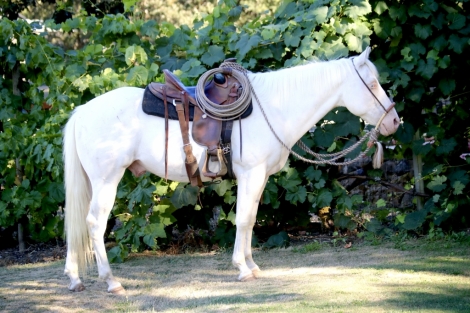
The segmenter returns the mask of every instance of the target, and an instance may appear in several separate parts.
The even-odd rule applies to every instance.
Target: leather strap
[[[181,131],[183,142],[183,149],[185,153],[186,157],[185,164],[188,177],[192,186],[202,187],[202,181],[199,172],[197,161],[192,152],[192,148],[189,137],[189,99],[188,94],[184,91],[182,91],[183,98],[182,96],[183,103],[179,102],[174,102],[178,116]]]
[[[240,142],[240,161],[242,161],[242,121],[240,116],[239,119],[239,126]]]
[[[222,124],[222,129],[221,138],[224,155],[224,156],[226,160],[227,172],[226,176],[228,176],[228,178],[235,178],[235,176],[233,172],[232,164],[231,151],[231,139],[233,124],[233,120],[228,120],[230,121],[223,121]]]
[[[168,147],[169,127],[168,107],[168,106],[166,94],[166,87],[165,85],[162,89],[164,97],[163,96],[164,101],[165,113],[165,180],[169,179],[168,178]]]
[[[187,145],[190,145],[189,136],[188,125],[186,121],[185,114],[184,104],[181,102],[176,102],[175,100],[174,104],[175,104],[180,126],[182,136],[184,147]],[[184,102],[184,97],[183,100]]]

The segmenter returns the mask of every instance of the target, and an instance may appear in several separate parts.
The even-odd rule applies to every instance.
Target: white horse
[[[79,271],[85,268],[95,254],[99,276],[108,283],[108,292],[119,294],[125,291],[118,280],[112,275],[106,252],[103,238],[109,214],[114,204],[118,184],[127,168],[137,176],[149,171],[161,177],[165,175],[165,134],[164,119],[146,114],[141,110],[144,89],[124,87],[106,93],[75,109],[65,128],[64,141],[65,183],[66,190],[65,223],[67,242],[67,254],[65,270],[71,281],[68,288],[73,291],[81,291],[85,288],[79,277]],[[325,62],[319,62],[266,73],[248,73],[248,77],[265,111],[267,118],[279,137],[290,148],[312,127],[331,110],[337,107],[345,107],[352,113],[373,126],[386,114],[379,127],[381,134],[388,136],[396,131],[400,121],[395,109],[388,110],[393,104],[379,83],[376,68],[368,59],[371,48],[367,48],[363,53],[353,59],[347,58]],[[233,170],[237,178],[236,235],[232,261],[239,270],[238,280],[243,281],[254,279],[260,274],[260,269],[253,260],[251,247],[252,231],[256,218],[259,201],[269,176],[277,172],[285,165],[289,152],[276,138],[266,121],[258,104],[253,100],[253,113],[242,121],[243,141],[243,159],[240,158],[239,122],[233,123],[232,150]],[[184,164],[185,155],[182,148],[183,144],[178,121],[169,121],[168,179],[180,182],[188,182]],[[191,139],[194,154],[202,168],[205,150]]]

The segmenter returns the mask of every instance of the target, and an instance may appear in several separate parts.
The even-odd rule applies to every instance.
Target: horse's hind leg
[[[72,291],[80,292],[86,289],[79,277],[78,264],[78,262],[77,255],[71,251],[69,247],[67,249],[66,264],[64,273],[70,278],[70,283],[68,287],[69,290]]]
[[[116,189],[120,179],[121,179],[124,172],[122,169],[121,173],[117,174],[112,178],[92,182],[93,194],[88,215],[86,219],[90,233],[90,237],[92,241],[98,267],[99,277],[107,282],[108,286],[108,291],[116,294],[120,294],[124,293],[124,289],[120,283],[113,277],[108,260],[104,243],[104,238],[108,217],[114,203],[116,194]]]

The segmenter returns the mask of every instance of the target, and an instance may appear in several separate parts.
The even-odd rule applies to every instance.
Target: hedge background
[[[193,21],[177,24],[171,20],[175,10],[170,8],[166,21],[161,17],[150,18],[143,2],[123,0],[120,13],[104,14],[82,10],[77,12],[60,2],[55,11],[74,11],[59,23],[53,19],[45,21],[45,31],[21,19],[9,19],[5,13],[0,22],[0,180],[1,184],[0,225],[4,231],[24,226],[28,242],[58,240],[62,237],[64,196],[62,166],[61,130],[73,108],[101,94],[121,86],[145,87],[150,81],[163,81],[162,68],[174,71],[184,83],[195,85],[199,76],[205,71],[217,66],[226,58],[234,57],[250,71],[268,71],[312,61],[334,59],[359,54],[367,45],[373,48],[371,58],[381,73],[381,83],[395,99],[403,124],[393,138],[382,138],[385,144],[395,145],[395,149],[386,149],[388,160],[414,160],[416,166],[423,166],[404,185],[409,191],[425,193],[427,197],[414,199],[416,206],[401,208],[392,206],[390,200],[396,190],[374,203],[350,194],[338,181],[340,173],[337,168],[304,164],[292,158],[280,172],[269,179],[258,214],[257,234],[266,247],[283,245],[287,229],[307,227],[312,213],[329,206],[337,229],[369,236],[388,236],[397,232],[424,233],[437,227],[455,230],[469,226],[469,158],[461,155],[469,152],[469,80],[465,78],[470,69],[469,59],[470,27],[469,1],[424,1],[412,4],[405,1],[343,0],[269,2],[274,9],[263,14],[233,0],[220,1],[216,6],[203,6],[207,13],[198,13]],[[170,244],[173,235],[189,231],[206,244],[230,245],[234,239],[236,181],[227,181],[205,188],[202,195],[202,208],[196,201],[196,190],[188,185],[168,182],[149,174],[136,179],[127,172],[119,187],[110,227],[119,219],[118,225],[107,236],[118,243],[108,254],[113,261],[123,261],[130,252]],[[347,111],[337,110],[328,114],[325,119],[336,123],[323,126],[321,121],[313,133],[306,134],[303,140],[316,151],[337,151],[357,140],[365,126]],[[364,166],[365,176],[380,180],[387,173]]]

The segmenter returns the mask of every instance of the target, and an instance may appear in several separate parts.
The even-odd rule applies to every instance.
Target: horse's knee
[[[243,231],[252,229],[254,225],[254,223],[250,217],[246,218],[240,218],[236,219],[236,224],[237,230],[243,230]]]

